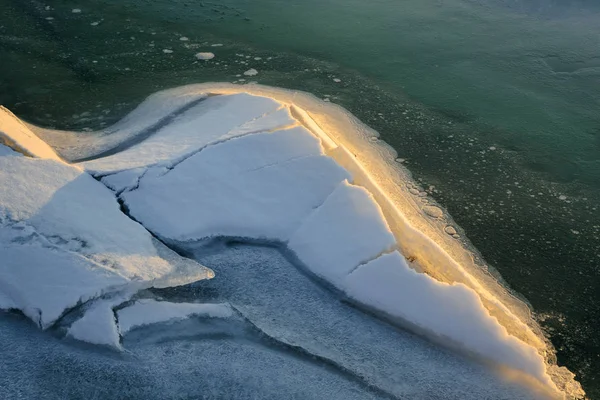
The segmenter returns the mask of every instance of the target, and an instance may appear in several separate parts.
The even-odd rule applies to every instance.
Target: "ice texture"
[[[109,156],[85,162],[81,164],[84,169],[94,174],[104,175],[138,167],[146,167],[154,165],[171,165],[210,144],[244,134],[243,130],[235,130],[245,124],[261,119],[278,110],[282,106],[272,99],[243,94],[228,96],[215,96],[204,98],[163,126],[156,129],[151,136],[146,138],[137,144]],[[273,119],[274,126],[264,126],[260,129],[266,130],[277,127],[279,119]],[[149,121],[138,125],[149,126],[153,124]],[[154,114],[147,117],[156,121]]]
[[[164,322],[170,322],[185,319],[193,316],[197,316],[211,318],[228,318],[233,316],[233,311],[229,305],[225,304],[206,304],[184,303],[174,303],[149,299],[137,300],[134,304],[118,310],[119,327],[122,335],[137,327]]]

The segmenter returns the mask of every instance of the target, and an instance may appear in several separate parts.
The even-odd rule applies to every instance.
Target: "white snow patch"
[[[81,13],[82,11],[81,9],[75,8],[76,9],[72,9],[72,13],[77,14]]]
[[[244,75],[247,76],[256,76],[258,73],[259,72],[255,69],[253,68],[244,72]]]
[[[219,43],[217,44],[212,44],[211,47],[221,47],[224,45]]]
[[[189,41],[189,38],[184,36],[182,37],[180,37],[179,40],[182,41]]]
[[[148,299],[138,301],[132,305],[122,309],[117,312],[119,323],[119,327],[122,334],[126,333],[137,327],[164,322],[171,322],[186,319],[195,316],[209,318],[229,318],[233,316],[233,311],[228,304],[207,304],[185,303],[174,303],[159,301]]]
[[[169,49],[163,49],[162,51],[164,52],[162,53],[169,54],[173,53],[173,50]]]

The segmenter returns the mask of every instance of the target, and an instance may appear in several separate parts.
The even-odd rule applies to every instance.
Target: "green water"
[[[150,93],[173,86],[206,81],[256,81],[263,84],[305,90],[342,105],[382,134],[382,138],[393,146],[424,189],[445,206],[488,263],[494,266],[513,289],[527,297],[557,350],[559,363],[577,374],[590,398],[600,398],[600,115],[600,15],[596,4],[575,1],[341,0],[230,0],[209,2],[164,0],[144,1],[95,0],[37,2],[26,0],[0,0],[0,102],[28,121],[45,126],[75,129],[94,129],[115,122]],[[194,53],[211,50],[217,56],[209,62],[195,60]],[[241,75],[252,67],[260,72],[255,78]]]

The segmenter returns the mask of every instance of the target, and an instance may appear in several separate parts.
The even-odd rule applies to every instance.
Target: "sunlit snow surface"
[[[34,159],[0,149],[0,187],[16,189],[0,191],[0,251],[9,262],[0,265],[0,308],[18,308],[45,328],[53,324],[69,309],[75,316],[67,336],[92,343],[133,350],[152,358],[152,332],[157,335],[153,348],[176,347],[194,336],[204,340],[187,345],[198,351],[206,345],[225,346],[223,358],[242,351],[241,366],[257,357],[267,364],[270,357],[284,357],[282,363],[311,375],[310,368],[322,369],[322,379],[342,380],[366,396],[426,398],[508,398],[543,396],[530,385],[549,393],[564,385],[545,359],[546,345],[535,333],[535,323],[523,319],[520,309],[493,294],[497,292],[450,256],[455,254],[422,232],[417,234],[410,219],[386,193],[384,182],[374,174],[373,162],[357,152],[358,135],[334,130],[316,115],[291,104],[300,94],[283,99],[233,92],[231,88],[194,86],[155,94],[116,126],[80,138],[72,133],[34,129],[73,165],[34,151],[35,145],[21,139],[23,126],[10,119],[19,129],[3,129],[6,143],[26,153],[47,159]],[[141,300],[125,303],[139,289],[182,285],[213,276],[210,271],[169,251],[148,232],[176,250],[216,270],[215,283],[199,282],[183,289],[164,289],[166,297],[185,297],[185,304]],[[473,357],[470,361],[398,330],[393,325],[406,328]],[[504,381],[522,371],[531,377],[528,388]],[[232,250],[220,244],[231,240],[260,246]],[[115,195],[135,222],[121,212]],[[388,320],[384,323],[363,312],[368,311]],[[385,149],[370,146],[384,158]],[[266,259],[259,268],[253,258]]]

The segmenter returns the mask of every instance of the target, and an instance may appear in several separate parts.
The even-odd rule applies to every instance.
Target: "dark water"
[[[0,0],[0,102],[20,117],[40,125],[74,129],[94,129],[116,121],[153,91],[184,84],[209,81],[257,81],[262,84],[305,90],[344,106],[377,131],[398,151],[401,160],[430,194],[446,207],[485,259],[500,272],[511,287],[528,299],[557,350],[559,363],[577,374],[590,398],[600,398],[600,191],[600,6],[593,1],[521,0],[437,0],[321,1],[313,0],[133,1],[99,0],[62,1]],[[198,51],[214,51],[216,58],[208,62],[194,60]],[[252,67],[260,72],[255,78],[241,75]]]

